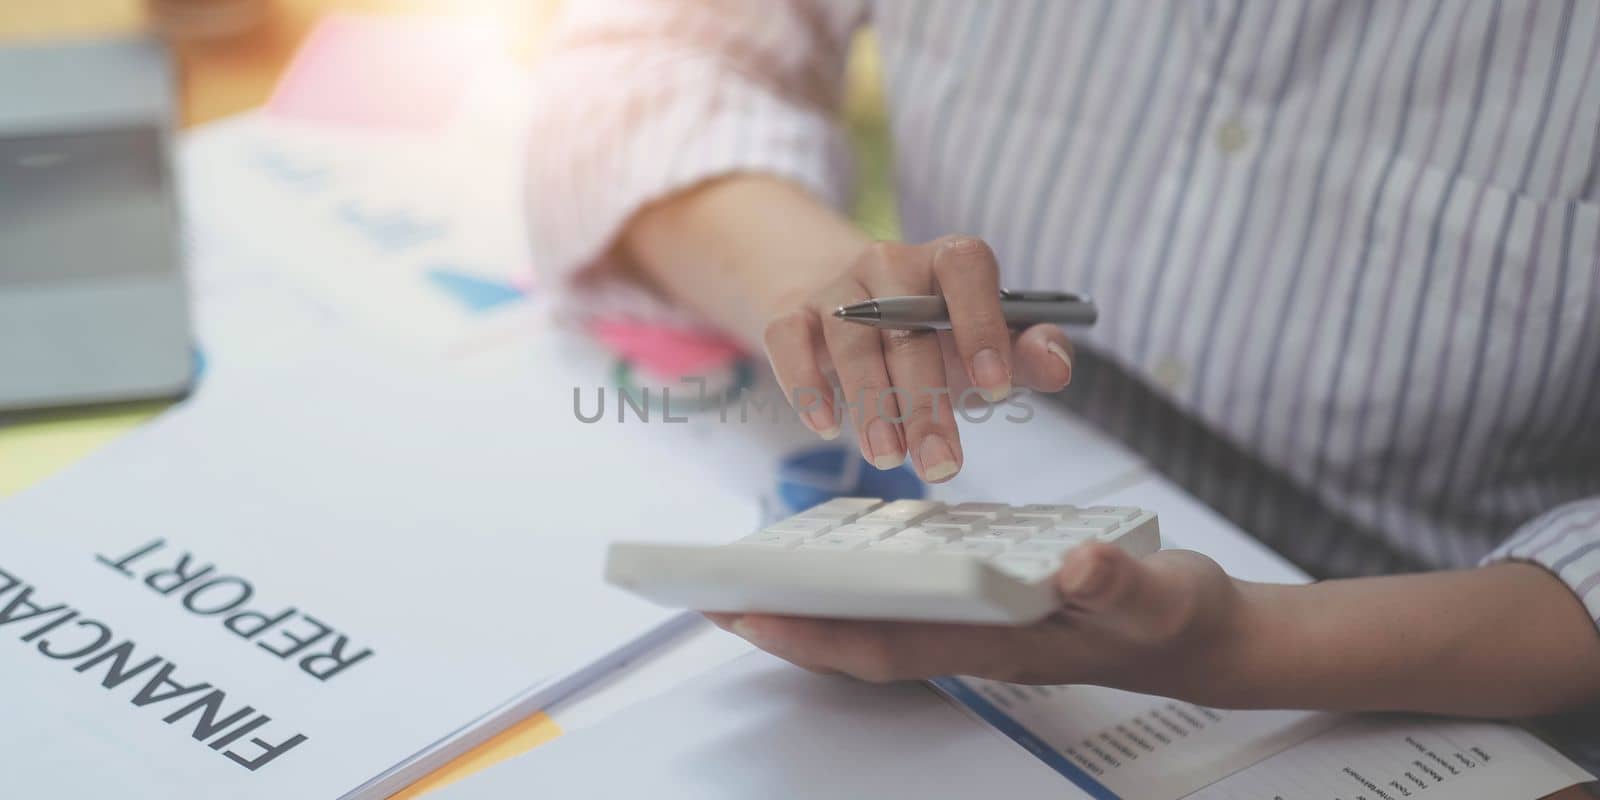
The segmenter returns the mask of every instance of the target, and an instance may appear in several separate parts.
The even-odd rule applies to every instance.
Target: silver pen
[[[837,318],[885,329],[916,330],[949,330],[951,326],[946,301],[940,296],[917,295],[881,297],[839,307],[833,314]],[[1001,311],[1009,327],[1022,328],[1041,323],[1086,326],[1093,325],[1097,319],[1097,310],[1091,298],[1082,295],[1060,292],[1002,290],[1000,294]]]

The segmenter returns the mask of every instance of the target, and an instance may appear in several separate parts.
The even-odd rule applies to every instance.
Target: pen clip
[[[1010,300],[1053,302],[1074,302],[1085,303],[1092,302],[1088,296],[1073,293],[1065,292],[1034,290],[1020,290],[1000,289],[1000,299]]]

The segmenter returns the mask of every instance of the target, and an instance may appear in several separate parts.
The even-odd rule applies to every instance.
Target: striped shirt
[[[574,2],[556,47],[544,64],[531,178],[535,256],[549,270],[574,270],[601,258],[630,214],[649,201],[715,175],[747,170],[788,178],[841,207],[851,192],[851,157],[837,115],[851,34],[870,22],[881,43],[903,231],[912,242],[960,232],[984,237],[998,254],[1005,286],[1080,289],[1098,298],[1104,323],[1084,335],[1070,403],[1200,497],[1315,575],[1337,577],[1518,559],[1540,564],[1567,583],[1600,624],[1600,2],[1193,0],[1187,2],[894,0],[639,0],[623,3]]]

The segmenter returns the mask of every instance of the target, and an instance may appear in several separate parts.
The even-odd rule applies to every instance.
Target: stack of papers
[[[617,537],[720,541],[758,525],[763,499],[726,484],[692,457],[673,426],[587,425],[573,415],[574,390],[616,392],[616,356],[554,325],[551,299],[534,289],[524,240],[520,174],[525,81],[471,26],[337,17],[320,31],[267,108],[188,135],[180,156],[202,372],[195,396],[100,448],[86,459],[0,505],[0,672],[16,679],[0,697],[0,746],[19,756],[6,785],[33,796],[166,796],[291,797],[383,797],[500,730],[628,662],[696,620],[608,589],[600,579],[605,542]],[[429,74],[428,92],[351,93],[369,81],[372,49],[392,52],[398,35]],[[695,526],[676,524],[692,502]]]

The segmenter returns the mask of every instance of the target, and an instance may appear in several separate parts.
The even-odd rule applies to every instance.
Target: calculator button
[[[954,516],[947,514],[932,516],[918,524],[925,529],[942,529],[955,530],[965,534],[970,534],[980,531],[985,527],[986,521],[980,518]]]
[[[990,533],[1001,533],[1011,535],[1015,538],[1024,538],[1038,534],[1052,527],[1048,522],[1033,520],[1014,520],[1009,522],[997,523],[990,523],[986,530]]]
[[[967,502],[950,507],[947,511],[948,515],[974,517],[994,520],[1007,516],[1010,509],[1010,505],[999,503],[989,503]]]
[[[836,523],[832,521],[823,519],[805,519],[791,518],[773,524],[764,529],[764,532],[789,532],[813,535],[825,532],[834,527]]]
[[[940,547],[938,552],[985,557],[995,556],[1005,551],[1007,547],[1006,543],[995,541],[974,541],[969,539],[946,544]]]
[[[1073,517],[1079,513],[1079,509],[1070,505],[1029,504],[1013,510],[1012,516],[1017,519],[1023,519],[1027,518],[1059,521]]]
[[[871,511],[883,505],[882,501],[876,498],[842,497],[832,499],[813,507],[807,511],[821,510],[853,512],[859,514]]]
[[[1131,521],[1141,514],[1140,509],[1128,507],[1102,506],[1094,506],[1083,509],[1082,513],[1087,516],[1110,517],[1124,522]]]
[[[829,508],[820,506],[801,513],[790,519],[797,520],[820,520],[829,521],[837,525],[847,524],[856,520],[863,512],[846,508]]]
[[[899,524],[873,523],[858,522],[835,528],[831,533],[840,534],[865,536],[875,541],[885,539],[904,528]]]
[[[893,536],[890,540],[897,540],[901,539],[941,543],[959,540],[963,535],[960,530],[933,528],[912,527],[903,530]]]
[[[791,533],[769,532],[763,531],[741,539],[736,544],[744,546],[752,546],[773,549],[792,549],[807,539],[807,535],[803,533]]]
[[[943,505],[937,502],[917,500],[897,500],[880,507],[861,517],[858,522],[899,522],[909,524],[925,517],[943,511]]]
[[[889,539],[873,543],[868,549],[872,551],[918,553],[927,552],[939,544],[935,541],[911,539],[897,536]]]
[[[1009,543],[1019,542],[1028,539],[1030,534],[1023,532],[1010,532],[997,530],[993,527],[962,537],[968,541],[991,541]]]
[[[864,536],[857,536],[845,534],[830,533],[807,540],[798,549],[805,550],[820,550],[847,551],[862,550],[874,541]]]
[[[1058,571],[1060,563],[1059,559],[1046,555],[1009,552],[997,556],[990,562],[996,567],[1024,581],[1032,581],[1048,577]]]

